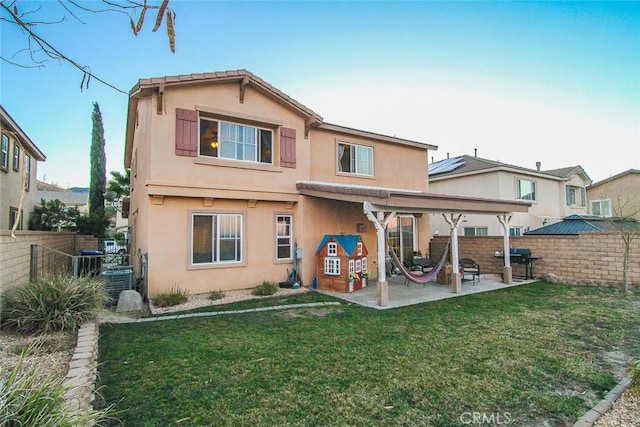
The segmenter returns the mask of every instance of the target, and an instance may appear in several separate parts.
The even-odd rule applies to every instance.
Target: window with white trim
[[[26,175],[25,190],[29,191],[30,187],[31,171],[31,158],[28,154],[25,157],[25,171]]]
[[[205,118],[200,118],[199,154],[203,156],[214,157],[252,162],[272,164],[273,160],[273,130]]]
[[[324,261],[324,275],[339,276],[340,274],[340,258],[334,258],[326,257]]]
[[[327,255],[330,256],[337,256],[337,243],[333,242],[329,242],[327,245]]]
[[[464,227],[464,236],[487,236],[488,234],[488,227]]]
[[[9,138],[6,134],[2,134],[1,142],[0,157],[0,169],[7,171],[9,162]]]
[[[13,168],[15,171],[19,171],[20,165],[20,146],[16,143],[18,142],[14,142],[13,147]]]
[[[192,265],[213,264],[236,263],[242,262],[243,232],[243,216],[240,214],[218,214],[194,213],[192,216]]]
[[[522,227],[509,227],[509,235],[512,236],[521,236],[522,234]]]
[[[362,263],[361,259],[357,259],[356,261],[355,259],[355,271],[356,273],[360,273],[362,270]]]
[[[350,275],[356,272],[356,265],[354,260],[349,260],[348,267],[349,273]]]
[[[363,272],[368,269],[368,267],[367,258],[365,257],[363,258],[362,259],[362,270]]]
[[[611,217],[612,213],[611,200],[607,199],[603,199],[601,200],[594,200],[590,201],[590,206],[591,214],[593,215],[605,217]]]
[[[517,196],[516,194],[517,199],[522,200],[537,201],[536,186],[536,182],[534,181],[523,179],[517,179]]]
[[[370,176],[374,176],[374,156],[373,147],[361,145],[338,142],[338,170],[339,172]]]
[[[292,259],[292,246],[293,238],[292,234],[293,230],[292,225],[292,215],[276,215],[276,260],[285,260]]]
[[[9,229],[13,229],[13,227],[18,220],[19,218],[19,222],[18,225],[16,229],[18,230],[22,230],[23,229],[22,224],[23,223],[22,218],[22,214],[18,215],[18,213],[23,211],[19,211],[17,207],[10,206],[9,215],[10,213],[9,224]],[[20,218],[17,217],[19,216]]]
[[[363,244],[362,242],[358,242],[357,245],[357,256],[362,256],[363,252]]]

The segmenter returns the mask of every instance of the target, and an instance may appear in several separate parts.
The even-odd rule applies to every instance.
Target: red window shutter
[[[281,128],[280,141],[280,166],[285,167],[292,168],[296,168],[296,130],[288,128]]]
[[[175,155],[184,156],[196,157],[198,153],[198,139],[197,116],[197,111],[188,110],[176,108],[176,126]]]

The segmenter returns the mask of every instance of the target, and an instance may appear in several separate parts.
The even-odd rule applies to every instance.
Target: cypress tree
[[[90,152],[90,180],[89,203],[89,209],[90,215],[95,216],[101,219],[105,217],[104,196],[106,189],[106,166],[105,143],[103,123],[99,106],[97,102],[93,102],[93,106],[92,121],[93,125],[92,130],[92,140]]]

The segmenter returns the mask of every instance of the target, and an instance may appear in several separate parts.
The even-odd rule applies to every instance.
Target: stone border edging
[[[572,427],[590,427],[603,415],[610,410],[614,403],[620,396],[632,383],[632,378],[629,377],[625,377],[610,391],[607,394],[601,401],[578,420]]]
[[[306,308],[341,305],[341,302],[319,302],[315,303],[293,304],[265,307],[261,307],[252,309],[221,311],[207,312],[193,313],[178,315],[172,315],[134,319],[113,319],[105,320],[104,323],[115,323],[119,324],[124,323],[139,323],[160,321],[181,319],[195,317],[208,317],[220,315],[237,314],[256,312],[273,311],[300,308]]]
[[[69,369],[63,384],[67,389],[65,397],[67,409],[83,413],[93,409],[91,403],[94,399],[94,384],[97,377],[97,370],[98,326],[96,321],[82,324],[78,331],[76,348],[69,364]]]
[[[99,329],[97,320],[85,323],[78,330],[76,348],[69,364],[69,369],[63,384],[67,389],[65,397],[65,402],[68,409],[82,413],[93,409],[91,403],[95,400],[94,387],[97,378],[98,340]],[[317,303],[293,304],[242,310],[195,313],[180,315],[163,316],[152,318],[110,320],[101,323],[137,323],[155,321],[171,320],[194,317],[205,317],[228,314],[236,314],[301,308],[305,308],[340,305],[340,302],[321,302]]]

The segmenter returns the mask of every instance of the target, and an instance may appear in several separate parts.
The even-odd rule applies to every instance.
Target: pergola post
[[[459,267],[458,233],[457,235],[458,226],[463,214],[459,214],[456,218],[452,212],[450,220],[445,214],[442,214],[446,222],[451,226],[451,255],[452,263],[451,286],[452,293],[462,293],[462,275],[459,269]]]
[[[391,211],[385,219],[385,212],[381,211],[377,211],[377,216],[373,215],[372,205],[368,202],[363,202],[363,210],[368,219],[373,223],[377,234],[377,246],[378,278],[376,290],[377,302],[377,306],[384,306],[388,305],[389,298],[388,291],[388,282],[386,276],[386,229],[389,222],[395,217],[396,213]]]
[[[509,225],[511,218],[510,214],[509,217],[506,213],[501,216],[499,214],[497,217],[501,225],[503,233],[503,242],[504,246],[503,250],[504,256],[503,279],[503,283],[509,284],[513,283],[512,270],[510,263],[510,252],[509,229]]]

